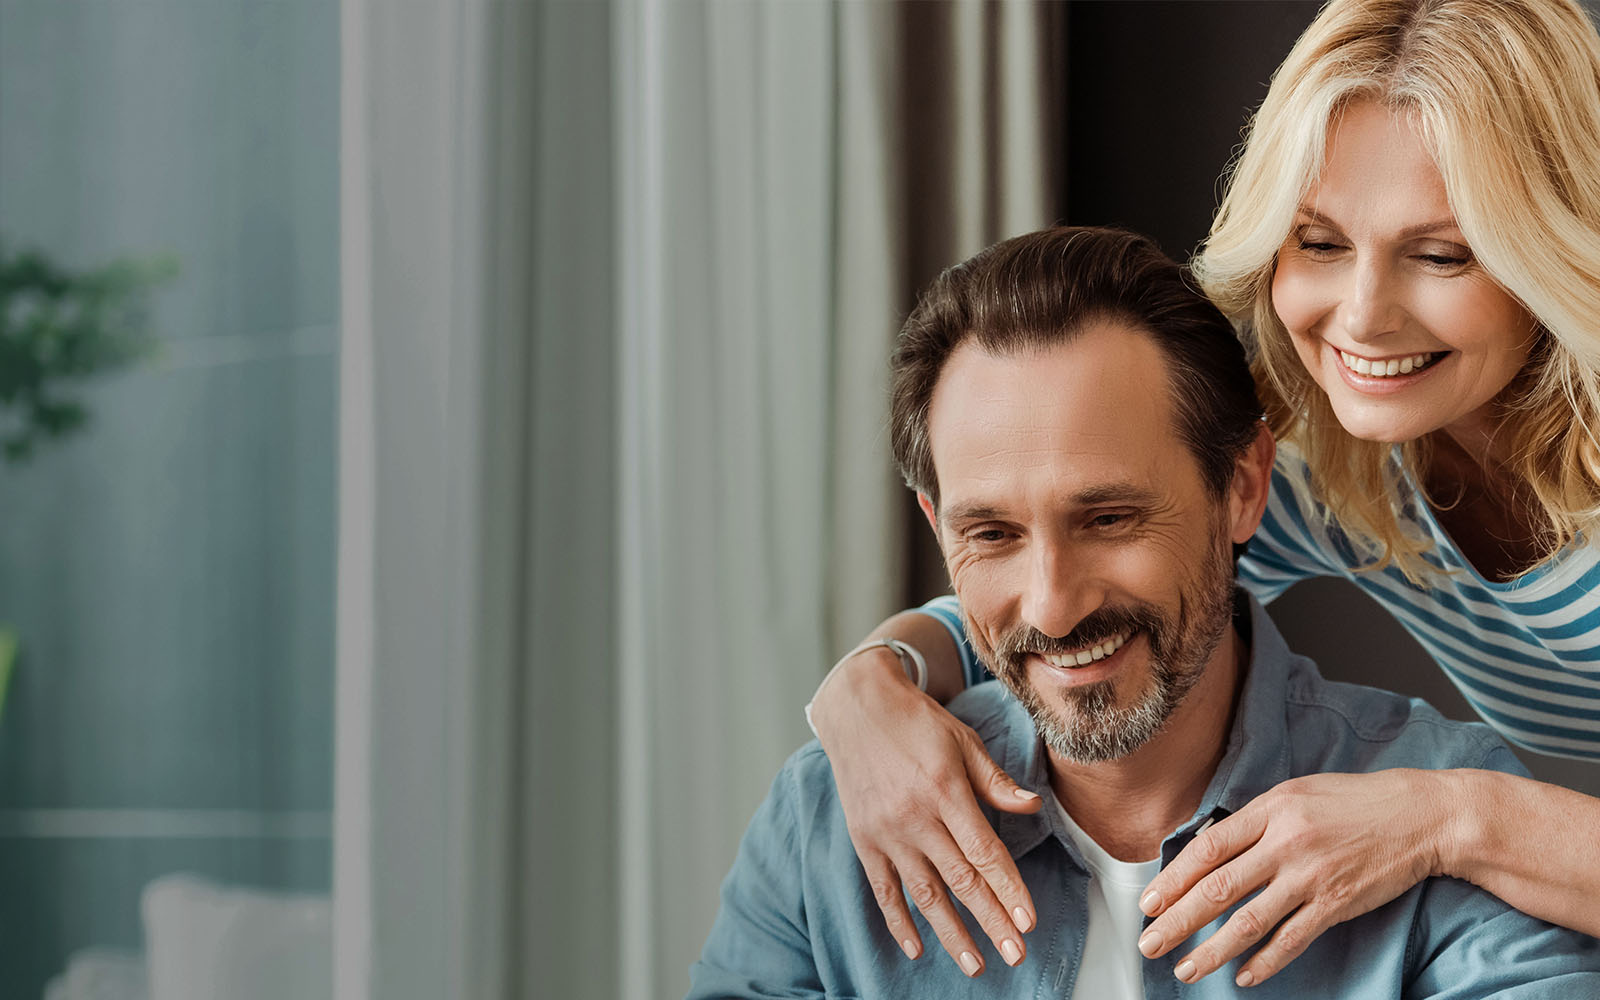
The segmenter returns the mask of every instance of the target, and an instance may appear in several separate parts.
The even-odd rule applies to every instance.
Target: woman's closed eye
[[[1441,253],[1418,254],[1418,259],[1431,269],[1450,271],[1459,270],[1471,263],[1472,259],[1470,255],[1465,256]]]
[[[1298,241],[1298,248],[1312,257],[1333,255],[1343,248],[1338,244],[1326,241],[1308,240]]]

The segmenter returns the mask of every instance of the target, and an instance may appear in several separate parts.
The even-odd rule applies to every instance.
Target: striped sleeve
[[[977,658],[967,638],[960,612],[960,604],[954,595],[944,595],[933,599],[916,610],[936,619],[948,630],[957,646],[961,661],[961,671],[965,687],[971,687],[987,679],[989,675],[986,669]]]
[[[1358,572],[1352,568],[1361,564],[1349,541],[1324,523],[1308,489],[1304,462],[1287,447],[1281,449],[1263,522],[1240,565],[1239,580],[1264,602],[1277,596],[1298,580],[1317,575],[1343,576],[1387,610],[1420,643],[1482,719],[1512,743],[1543,754],[1600,760],[1600,551],[1581,544],[1510,581],[1486,581],[1460,551],[1424,504],[1407,511],[1406,518],[1435,545],[1428,558],[1441,572],[1423,584],[1413,583],[1395,566]]]

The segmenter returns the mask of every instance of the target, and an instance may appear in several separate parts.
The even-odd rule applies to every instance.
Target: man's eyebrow
[[[1095,485],[1073,493],[1071,499],[1075,505],[1084,507],[1115,503],[1142,505],[1154,504],[1160,500],[1159,494],[1153,489],[1133,483],[1124,482]],[[947,522],[964,522],[990,520],[1005,520],[1009,515],[1005,509],[986,502],[955,503],[942,512],[941,519]]]
[[[1094,506],[1109,503],[1148,504],[1157,502],[1160,498],[1158,493],[1153,489],[1132,483],[1114,483],[1094,486],[1079,491],[1073,495],[1074,502],[1081,506]]]
[[[1459,231],[1459,224],[1455,218],[1448,217],[1437,220],[1408,226],[1396,234],[1397,238],[1404,240],[1446,229]],[[1302,206],[1297,211],[1308,222],[1327,226],[1340,232],[1344,232],[1344,227],[1334,220],[1313,209]]]
[[[1005,515],[1002,509],[988,504],[980,503],[963,503],[950,506],[941,513],[941,520],[950,521],[977,521],[995,519],[1003,519]]]

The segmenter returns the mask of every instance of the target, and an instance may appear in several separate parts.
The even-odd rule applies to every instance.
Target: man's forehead
[[[972,486],[975,497],[1006,489],[1013,473],[1029,471],[1062,479],[1061,488],[1073,491],[1141,486],[1146,488],[1182,471],[1168,467],[1179,456],[1193,462],[1176,435],[1165,359],[1149,335],[1129,324],[1109,321],[1095,324],[1057,343],[996,354],[969,340],[951,353],[930,401],[929,436],[942,497],[949,502]]]

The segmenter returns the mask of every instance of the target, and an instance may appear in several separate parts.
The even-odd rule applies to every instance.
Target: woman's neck
[[[1488,426],[1451,427],[1431,435],[1423,478],[1434,515],[1461,553],[1485,579],[1504,582],[1516,578],[1538,561],[1544,551],[1540,541],[1540,519],[1521,476],[1509,466],[1509,443]]]

